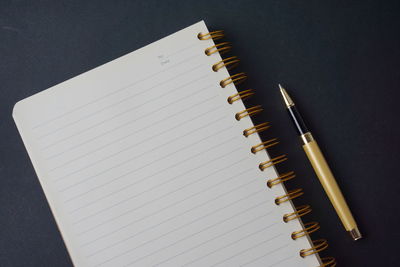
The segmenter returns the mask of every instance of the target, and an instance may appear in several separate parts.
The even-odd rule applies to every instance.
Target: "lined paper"
[[[213,71],[210,67],[221,59],[219,55],[205,56],[204,49],[213,45],[213,40],[201,41],[196,37],[199,32],[208,32],[204,22],[200,22],[161,40],[19,102],[15,106],[13,115],[74,264],[78,266],[315,266],[319,264],[315,256],[300,258],[299,249],[311,247],[306,238],[294,241],[289,237],[293,231],[301,229],[301,224],[295,220],[284,224],[282,214],[293,212],[291,204],[274,205],[274,198],[285,193],[281,186],[266,188],[266,180],[277,177],[274,167],[261,172],[257,167],[260,162],[270,159],[264,150],[254,155],[249,148],[261,142],[258,136],[243,137],[242,131],[254,125],[248,117],[238,122],[233,115],[246,107],[239,100],[231,105],[225,99],[236,92],[234,84],[221,89],[219,81],[229,76],[227,70]]]

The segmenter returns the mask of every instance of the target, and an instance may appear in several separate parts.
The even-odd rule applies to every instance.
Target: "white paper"
[[[270,158],[264,150],[252,155],[249,148],[261,142],[257,135],[243,136],[243,130],[254,125],[248,117],[237,122],[234,115],[245,108],[241,100],[228,105],[227,98],[237,92],[233,84],[221,89],[218,82],[230,75],[224,68],[215,73],[210,67],[221,59],[218,53],[208,56],[203,51],[214,44],[212,40],[201,41],[196,37],[199,32],[208,32],[204,22],[200,22],[172,35],[17,103],[13,115],[75,266],[315,266],[319,265],[317,256],[299,257],[299,249],[311,247],[307,238],[291,239],[291,232],[302,228],[297,219],[284,224],[282,214],[294,212],[290,203],[275,205],[274,198],[286,193],[281,185],[268,189],[265,181],[278,176],[273,166],[261,172],[257,164]]]

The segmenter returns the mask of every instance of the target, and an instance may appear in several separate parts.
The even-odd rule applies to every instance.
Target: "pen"
[[[359,230],[348,206],[324,157],[310,131],[308,130],[293,101],[283,87],[279,85],[280,90],[288,111],[302,140],[304,150],[325,191],[345,228],[349,233],[352,239],[356,240],[363,238]]]

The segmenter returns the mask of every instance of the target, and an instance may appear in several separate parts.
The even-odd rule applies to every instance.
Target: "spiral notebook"
[[[326,264],[319,258],[318,252],[328,247],[325,240],[311,241],[309,234],[319,229],[317,222],[303,224],[299,218],[311,210],[308,204],[295,208],[290,200],[304,194],[300,189],[286,191],[282,183],[293,178],[294,172],[278,174],[274,165],[287,160],[285,154],[271,159],[265,149],[278,143],[275,138],[262,142],[258,133],[269,129],[269,123],[253,124],[251,118],[262,110],[260,106],[246,108],[242,100],[254,94],[252,90],[237,91],[235,85],[247,78],[244,73],[226,70],[239,62],[233,55],[222,60],[220,53],[230,50],[230,44],[222,40],[223,31],[210,32],[202,21],[167,37],[60,84],[18,102],[14,107],[13,116],[70,255],[75,266],[314,266],[327,265],[334,260],[328,257]]]

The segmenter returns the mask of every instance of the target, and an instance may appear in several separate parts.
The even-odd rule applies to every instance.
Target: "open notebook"
[[[258,107],[246,111],[241,98],[251,93],[238,93],[232,79],[238,81],[245,76],[239,75],[231,78],[224,65],[237,62],[233,59],[214,65],[221,60],[219,52],[228,48],[225,43],[214,47],[214,40],[222,36],[221,31],[209,35],[205,22],[199,22],[165,38],[60,84],[18,102],[14,107],[13,116],[37,174],[68,250],[75,266],[313,266],[321,265],[317,252],[328,245],[323,241],[313,245],[306,233],[319,228],[314,224],[303,225],[297,217],[309,211],[309,206],[303,206],[296,213],[289,199],[300,195],[302,191],[294,191],[285,197],[276,198],[287,194],[280,181],[292,177],[291,173],[267,185],[267,181],[279,177],[273,165],[286,158],[270,159],[261,142],[257,132],[267,128],[266,123],[255,127],[247,114],[260,111]],[[286,214],[286,224],[281,217]]]

